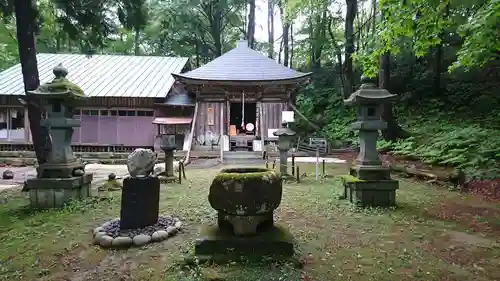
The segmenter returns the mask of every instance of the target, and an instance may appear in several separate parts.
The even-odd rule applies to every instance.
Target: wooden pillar
[[[219,141],[220,147],[220,159],[221,163],[223,163],[224,157],[224,137],[223,139],[224,133],[224,108],[226,103],[224,102],[223,101],[220,105],[220,143]]]
[[[12,113],[11,108],[7,108],[6,115],[7,113],[6,120],[7,136],[7,141],[11,141],[11,137],[12,123],[11,115]]]
[[[30,139],[30,129],[29,124],[28,111],[27,107],[24,107],[24,139],[25,143],[29,143]]]
[[[260,125],[259,123],[260,128],[261,144],[263,152],[265,149],[265,140],[264,123],[264,115],[262,102],[263,101],[259,102],[259,113],[260,117],[259,119]]]

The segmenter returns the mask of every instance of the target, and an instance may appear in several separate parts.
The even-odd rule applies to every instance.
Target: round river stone
[[[133,240],[129,237],[128,237],[118,236],[120,237],[116,237],[113,241],[112,246],[117,247],[127,247],[133,244]]]
[[[175,226],[176,229],[180,230],[182,227],[182,222],[181,221],[177,221],[174,226]]]
[[[177,228],[176,228],[172,226],[168,226],[166,230],[166,231],[168,234],[168,236],[172,236],[176,234],[178,232]]]
[[[97,243],[103,247],[109,247],[113,244],[114,240],[111,236],[105,235],[98,235],[100,236],[96,236],[96,239]]]
[[[144,234],[140,234],[133,237],[133,243],[137,246],[142,246],[150,242],[152,238],[151,236]]]
[[[165,239],[169,236],[168,235],[167,231],[163,230],[159,230],[159,231],[154,232],[151,237],[151,240],[155,242],[157,242]]]
[[[94,236],[98,234],[96,233],[103,232],[105,231],[103,227],[98,227],[94,229],[93,232]]]

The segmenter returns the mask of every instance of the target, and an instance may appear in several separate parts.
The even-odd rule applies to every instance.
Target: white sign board
[[[282,123],[285,122],[294,122],[294,111],[282,111]]]

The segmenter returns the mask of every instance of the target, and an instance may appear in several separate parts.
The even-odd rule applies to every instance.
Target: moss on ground
[[[366,280],[498,280],[500,273],[500,251],[495,230],[499,230],[498,218],[488,216],[500,212],[498,204],[485,201],[470,195],[464,195],[418,183],[402,180],[397,195],[398,207],[387,209],[359,209],[336,197],[343,191],[338,177],[322,177],[317,182],[313,173],[314,165],[301,164],[302,182],[285,184],[282,203],[275,213],[276,221],[288,228],[298,243],[297,257],[302,261],[303,268],[297,268],[295,264],[263,260],[259,262],[239,261],[223,265],[195,263],[185,264],[184,257],[191,255],[201,224],[216,223],[216,213],[210,206],[207,199],[209,185],[219,169],[186,170],[187,180],[181,184],[162,186],[160,212],[174,215],[184,220],[185,232],[163,242],[124,251],[107,251],[91,244],[91,229],[108,220],[119,216],[120,191],[110,192],[111,196],[72,203],[62,210],[36,212],[25,207],[28,203],[27,196],[17,190],[0,193],[0,280],[38,280],[42,281],[73,280],[150,280],[195,281],[210,280],[239,281]],[[327,175],[340,175],[345,173],[345,165],[327,165]],[[482,210],[479,217],[469,215],[479,208]]]

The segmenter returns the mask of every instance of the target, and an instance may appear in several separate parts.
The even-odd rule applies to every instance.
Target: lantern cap
[[[68,71],[61,63],[53,69],[53,73],[55,77],[52,81],[41,85],[34,91],[30,91],[27,93],[34,95],[38,95],[42,99],[57,99],[69,101],[74,100],[82,99],[86,97],[83,91],[80,87],[75,84],[71,82],[66,78]]]
[[[295,136],[296,134],[296,132],[287,127],[287,122],[282,122],[281,125],[282,127],[274,132],[273,135],[278,137],[283,136]]]
[[[344,104],[348,105],[371,104],[382,104],[392,102],[397,96],[384,89],[377,88],[375,84],[375,79],[362,75],[361,80],[362,84],[358,90],[350,95],[348,99],[344,100]]]

